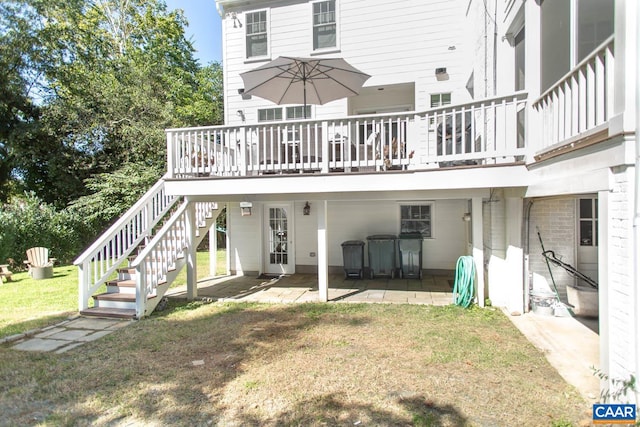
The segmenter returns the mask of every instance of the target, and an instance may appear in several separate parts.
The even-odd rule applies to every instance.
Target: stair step
[[[134,309],[105,308],[103,307],[93,307],[85,310],[81,310],[80,313],[83,316],[93,317],[112,318],[132,319],[135,318],[136,313]]]
[[[112,301],[135,302],[135,294],[131,293],[104,293],[98,294],[92,297],[97,300]]]
[[[127,287],[131,287],[135,288],[136,284],[135,280],[130,279],[127,279],[123,280],[114,280],[107,283],[108,286]]]
[[[119,273],[134,274],[136,273],[136,269],[132,267],[125,267],[121,268],[118,268],[117,271]]]

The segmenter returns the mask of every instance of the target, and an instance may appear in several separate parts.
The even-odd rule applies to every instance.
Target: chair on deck
[[[29,275],[34,279],[38,280],[53,277],[53,266],[57,258],[49,258],[49,252],[48,248],[40,247],[34,247],[26,250],[27,260],[23,262],[28,268]]]

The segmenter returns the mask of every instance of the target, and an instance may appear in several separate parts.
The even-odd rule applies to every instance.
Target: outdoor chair
[[[28,268],[29,275],[36,280],[54,277],[53,276],[53,266],[56,260],[55,258],[49,258],[49,252],[48,248],[40,247],[34,247],[26,250],[27,259],[23,262]]]

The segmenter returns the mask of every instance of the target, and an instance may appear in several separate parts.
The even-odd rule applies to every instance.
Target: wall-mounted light
[[[464,213],[463,217],[462,218],[463,221],[467,222],[471,221],[471,213]]]
[[[241,216],[251,216],[252,210],[252,202],[240,202]]]
[[[442,67],[440,68],[436,68],[435,71],[436,79],[439,81],[448,80],[449,76],[448,76],[446,67]]]
[[[306,201],[304,206],[303,209],[303,215],[310,215],[311,206],[310,205],[308,201]]]
[[[236,114],[241,118],[242,122],[245,122],[245,116],[243,110],[237,110],[237,113]]]
[[[233,28],[242,28],[242,24],[240,20],[237,17],[237,16],[236,12],[231,12],[226,14],[226,17],[233,20]]]
[[[245,94],[245,92],[244,88],[241,88],[237,91],[243,100],[247,100],[251,99],[251,95],[249,94]]]

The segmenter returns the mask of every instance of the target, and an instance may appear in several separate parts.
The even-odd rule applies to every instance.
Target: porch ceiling
[[[435,199],[467,198],[483,196],[491,188],[521,188],[529,185],[529,173],[524,165],[512,165],[480,168],[462,168],[447,170],[410,171],[377,173],[273,175],[264,176],[217,178],[166,179],[166,193],[173,195],[219,197],[232,202],[236,196],[239,200],[247,194],[261,196],[265,200],[272,198],[281,199],[284,194],[290,199],[295,199],[297,194],[303,197],[313,196],[322,199],[404,199],[409,200],[419,195],[423,199],[425,190],[429,192],[429,197]]]

